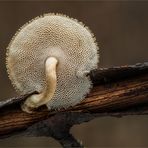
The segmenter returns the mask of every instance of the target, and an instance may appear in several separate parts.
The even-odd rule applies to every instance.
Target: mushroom
[[[70,107],[75,105],[84,99],[89,92],[92,86],[91,81],[89,75],[90,71],[97,68],[98,58],[98,47],[95,40],[94,36],[89,29],[75,19],[66,16],[61,14],[56,14],[50,13],[36,18],[30,21],[19,29],[12,39],[7,49],[6,64],[7,69],[9,77],[13,85],[21,94],[25,94],[31,92],[37,91],[38,93],[28,97],[22,106],[22,110],[29,113],[34,109],[42,105],[47,105],[49,110],[54,109],[58,109]]]

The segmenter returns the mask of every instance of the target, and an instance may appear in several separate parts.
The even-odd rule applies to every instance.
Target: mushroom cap
[[[14,87],[22,94],[24,94],[35,91],[42,92],[46,85],[45,76],[45,69],[44,65],[47,58],[49,57],[53,57],[57,58],[58,62],[57,71],[57,86],[56,91],[52,99],[48,103],[47,105],[49,109],[64,108],[75,105],[85,98],[86,94],[89,93],[91,87],[92,87],[90,79],[86,74],[97,67],[98,59],[98,53],[97,55],[98,47],[94,37],[90,30],[81,23],[76,20],[77,19],[70,18],[64,15],[50,13],[36,18],[32,20],[19,29],[19,30],[12,39],[8,47],[7,54],[6,62],[8,74],[11,81]]]

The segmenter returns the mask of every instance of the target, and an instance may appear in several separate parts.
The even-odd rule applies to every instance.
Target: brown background
[[[7,76],[5,65],[5,58],[6,48],[12,37],[18,28],[31,19],[37,16],[45,13],[54,12],[62,13],[74,18],[76,18],[86,24],[94,33],[100,47],[100,67],[108,67],[118,65],[134,64],[140,62],[148,61],[148,2],[146,1],[98,1],[48,1],[14,2],[8,1],[10,2],[0,2],[0,98],[7,98],[16,95],[16,94]],[[73,127],[71,132],[88,147],[148,147],[148,116],[129,116],[120,119],[111,117],[99,118],[87,123]],[[0,147],[6,147],[10,146],[17,147],[46,147],[53,146],[51,147],[60,146],[57,142],[50,138],[28,138],[19,137],[0,140]]]

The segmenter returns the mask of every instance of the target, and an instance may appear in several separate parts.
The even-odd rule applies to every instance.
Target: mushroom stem
[[[56,89],[57,78],[56,73],[56,67],[58,62],[56,58],[52,57],[51,57],[47,58],[47,59],[45,63],[45,68],[46,82],[46,86],[44,90],[40,93],[39,94],[35,94],[27,98],[27,99],[22,106],[22,110],[28,113],[31,113],[33,109],[37,108],[45,104],[50,101],[54,94]]]

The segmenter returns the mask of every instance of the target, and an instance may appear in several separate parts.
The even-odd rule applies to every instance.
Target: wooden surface
[[[139,64],[131,66],[116,67],[107,69],[102,69],[95,71],[91,73],[91,78],[93,82],[94,87],[91,92],[84,101],[77,105],[69,108],[65,110],[63,109],[59,111],[51,111],[49,112],[45,106],[42,107],[33,113],[32,114],[28,114],[21,111],[20,106],[21,102],[29,95],[21,96],[16,98],[16,97],[6,100],[0,102],[0,137],[3,137],[8,134],[12,134],[16,132],[22,131],[26,129],[35,123],[36,123],[45,119],[49,119],[57,114],[57,112],[72,113],[72,112],[81,113],[85,113],[97,115],[98,114],[103,116],[112,115],[120,115],[137,114],[148,114],[147,109],[148,111],[148,63],[142,63],[144,64]],[[144,105],[144,111],[142,110]],[[140,109],[141,106],[141,111]]]

